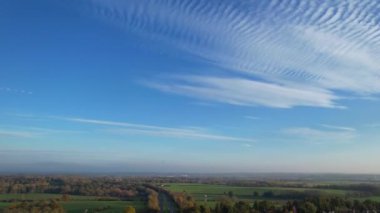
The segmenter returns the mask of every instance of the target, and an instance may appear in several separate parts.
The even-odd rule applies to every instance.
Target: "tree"
[[[202,205],[201,204],[199,208],[201,213],[211,213],[211,211],[210,207]]]
[[[134,207],[130,206],[129,206],[124,209],[124,213],[136,213],[136,211]]]
[[[244,201],[240,201],[236,203],[235,202],[234,208],[234,212],[243,213],[249,213],[250,211],[250,204]]]
[[[270,202],[266,200],[261,200],[263,201],[259,201],[257,204],[258,208],[257,210],[259,210],[261,212],[267,212],[271,210],[275,209],[274,205]]]
[[[231,191],[229,191],[228,194],[229,197],[232,198],[234,197],[234,193]]]
[[[274,195],[273,191],[266,191],[268,192],[264,192],[262,196],[266,198],[270,198],[274,197]]]
[[[61,200],[66,202],[70,200],[70,198],[68,194],[63,194],[61,198]]]
[[[300,213],[315,213],[317,212],[317,208],[313,203],[309,202],[304,202],[306,203],[301,204],[298,210],[299,210]]]
[[[219,203],[217,203],[215,210],[216,213],[233,213],[234,208],[234,204],[233,201],[227,198],[223,198]]]
[[[65,212],[62,206],[61,206],[53,200],[38,200],[40,201],[27,202],[23,202],[19,204],[9,206],[2,211],[5,213],[22,213],[26,212],[31,213],[63,213]]]
[[[159,212],[160,210],[158,195],[159,194],[155,191],[151,189],[147,189],[148,195],[148,207],[150,212]]]

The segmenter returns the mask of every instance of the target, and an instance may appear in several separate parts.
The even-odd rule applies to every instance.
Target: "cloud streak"
[[[167,92],[205,99],[229,104],[247,106],[256,106],[260,105],[277,108],[290,108],[296,106],[307,106],[330,107],[330,108],[339,107],[332,101],[339,98],[327,90],[312,88],[305,90],[304,88],[288,87],[267,83],[240,78],[203,77],[195,76],[188,76],[181,79],[183,81],[156,84],[158,83],[151,83],[146,85]]]
[[[312,106],[319,107],[336,107],[340,91],[349,93],[355,97],[366,97],[380,94],[380,62],[376,59],[380,57],[380,20],[375,1],[368,0],[340,1],[325,1],[321,2],[297,0],[283,1],[276,0],[260,1],[247,1],[163,0],[152,1],[144,0],[131,0],[127,1],[113,0],[106,1],[94,0],[87,10],[92,15],[106,22],[153,41],[182,50],[224,70],[229,70],[232,76],[228,82],[236,82],[238,75],[246,81],[255,78],[263,79],[263,84],[251,82],[251,86],[242,88],[253,97],[242,100],[240,98],[231,100],[230,96],[214,98],[207,94],[215,92],[203,85],[198,88],[171,82],[161,82],[169,85],[155,88],[165,91],[172,92],[171,88],[183,90],[179,94],[231,104],[254,106],[259,105],[274,107]],[[261,96],[279,95],[286,93],[303,94],[298,98],[278,98],[263,100]],[[217,77],[206,74],[204,83],[210,83],[209,87],[215,87],[215,83],[209,79]],[[231,87],[223,87],[224,91],[230,94],[237,91]],[[227,80],[220,78],[220,85]],[[258,89],[261,93],[254,92]],[[242,72],[245,77],[241,77]]]
[[[335,143],[344,143],[351,142],[358,136],[355,129],[351,128],[343,127],[330,126],[326,126],[326,129],[318,129],[306,127],[297,127],[285,129],[282,132],[286,135],[290,136],[294,139],[300,140],[304,142],[316,144]]]
[[[320,126],[334,130],[348,131],[355,132],[356,130],[355,128],[343,126],[339,126],[324,124],[323,124]]]
[[[251,120],[258,120],[262,119],[259,117],[247,115],[248,116],[244,116],[244,118]]]
[[[28,114],[29,115],[19,114],[11,114],[14,116],[22,118],[35,119],[63,121],[81,124],[108,127],[99,129],[104,133],[107,133],[119,135],[139,135],[152,136],[187,139],[205,140],[216,141],[230,141],[250,143],[256,142],[251,138],[234,137],[225,135],[212,133],[205,128],[195,127],[180,128],[176,127],[169,127],[153,125],[140,124],[125,122],[111,121],[107,120],[91,119],[76,117],[48,116],[39,116]],[[15,137],[32,137],[56,134],[82,134],[87,132],[86,130],[50,129],[35,127],[22,127],[18,126],[17,129],[22,129],[22,131],[16,130],[12,130],[16,128],[14,127],[11,129],[0,129],[0,136]]]
[[[175,138],[185,138],[202,140],[221,141],[249,142],[254,142],[254,140],[246,138],[234,137],[210,133],[198,128],[174,128],[158,126],[138,124],[132,123],[122,122],[118,122],[102,120],[91,119],[79,118],[70,118],[56,117],[56,118],[72,122],[87,124],[106,126],[117,127],[119,128],[107,129],[106,131],[110,133],[115,134],[127,135],[136,134],[152,136],[168,137]]]
[[[4,129],[0,129],[0,137],[6,137],[4,138],[11,137],[15,137],[20,138],[18,137],[25,138],[32,138],[36,136],[36,134],[35,132],[21,131],[12,130]]]
[[[79,134],[84,133],[83,131],[73,130],[52,129],[43,128],[26,126],[5,126],[0,129],[0,137],[9,138],[39,138],[45,136],[53,135],[66,134]]]

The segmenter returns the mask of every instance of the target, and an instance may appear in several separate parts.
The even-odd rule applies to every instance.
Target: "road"
[[[160,209],[160,213],[177,213],[175,205],[170,197],[166,194],[162,192],[159,192],[159,197]]]

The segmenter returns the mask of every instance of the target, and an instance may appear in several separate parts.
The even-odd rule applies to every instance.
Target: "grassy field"
[[[227,194],[230,190],[237,197],[243,197],[241,198],[247,197],[252,198],[254,192],[261,194],[265,192],[272,191],[275,193],[278,193],[290,191],[296,191],[301,192],[307,190],[319,191],[330,194],[335,195],[345,195],[348,191],[341,190],[327,189],[322,189],[300,188],[273,187],[246,187],[223,185],[201,184],[166,184],[165,187],[167,190],[175,192],[182,192],[184,191],[191,194],[196,195],[202,195],[202,198],[206,193],[208,196],[217,195],[222,195]]]
[[[270,198],[261,196],[264,194],[263,193],[271,191],[276,195],[288,195],[289,192],[303,192],[307,190],[318,191],[325,195],[340,196],[345,196],[349,191],[342,190],[324,189],[302,188],[276,187],[247,187],[224,185],[209,184],[175,183],[169,183],[164,185],[164,188],[173,192],[186,192],[195,198],[198,204],[205,204],[211,207],[214,207],[217,201],[224,196],[228,196],[231,191],[235,200],[244,200],[252,203],[255,200],[271,200],[277,205],[283,204],[285,202],[290,199],[283,197],[285,198],[274,197]],[[68,201],[58,201],[68,213],[80,213],[85,212],[86,208],[90,213],[97,209],[102,209],[102,212],[122,212],[124,208],[130,205],[135,207],[138,212],[144,212],[146,209],[146,203],[138,198],[132,201],[110,200],[98,200],[101,198],[94,196],[84,196],[70,195]],[[59,200],[63,196],[60,194],[49,194],[34,193],[30,194],[0,194],[0,210],[10,205],[14,205],[21,200],[38,200],[55,199]],[[380,197],[368,197],[354,198],[361,200],[370,199],[376,201],[380,201]],[[205,203],[205,195],[207,195],[207,203]],[[6,202],[9,200],[16,200],[13,202]],[[163,208],[167,207],[164,202]]]
[[[93,210],[102,208],[105,210],[101,211],[107,213],[116,212],[122,212],[124,208],[130,205],[136,208],[137,212],[143,212],[146,208],[146,202],[138,200],[130,201],[121,201],[117,200],[113,201],[99,201],[98,197],[92,196],[80,196],[70,195],[70,201],[59,201],[59,205],[60,203],[68,213],[83,213],[87,208],[90,213],[92,209]],[[57,199],[63,196],[59,194],[46,194],[34,193],[32,194],[0,194],[0,200],[18,199],[23,200],[38,200],[53,199]],[[0,202],[0,210],[10,205],[18,204],[16,202]]]
[[[9,203],[1,202],[0,203],[0,210],[10,205]]]
[[[307,190],[320,191],[321,193],[338,196],[344,196],[348,191],[341,190],[323,189],[297,188],[275,187],[245,187],[224,185],[202,184],[181,184],[183,183],[175,184],[171,183],[165,185],[164,188],[170,191],[175,192],[184,192],[188,193],[195,198],[198,203],[203,203],[205,199],[205,195],[207,195],[207,204],[210,206],[214,206],[216,200],[220,199],[222,196],[226,195],[230,192],[232,192],[235,198],[239,200],[251,201],[256,200],[260,200],[265,199],[260,196],[265,192],[271,191],[276,194],[279,194],[291,191],[296,191],[301,192]],[[283,203],[283,200],[271,199],[275,201]],[[254,192],[258,192],[259,196],[254,197]],[[264,198],[267,200],[269,198]]]
[[[135,207],[137,212],[142,212],[146,208],[146,204],[144,202],[140,201],[69,201],[67,202],[61,202],[61,204],[67,212],[72,213],[82,213],[87,209],[89,210],[99,208],[108,207],[110,207],[101,212],[122,212],[128,205]]]
[[[361,201],[366,200],[367,200],[367,199],[375,201],[380,202],[380,196],[368,196],[370,197],[356,198],[359,200],[363,200]]]

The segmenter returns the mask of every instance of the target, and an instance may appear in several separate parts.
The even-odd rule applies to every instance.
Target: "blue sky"
[[[62,171],[181,172],[320,172],[379,173],[380,127],[380,24],[379,8],[376,1],[304,1],[300,0],[212,1],[84,0],[73,1],[65,0],[2,0],[0,4],[0,142],[1,170],[42,171],[47,170]]]

